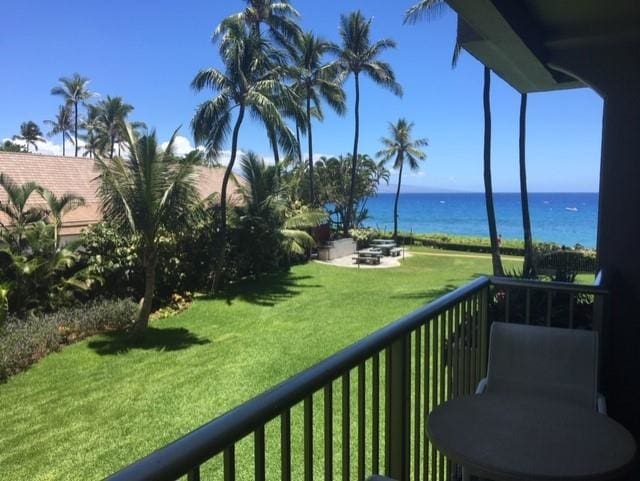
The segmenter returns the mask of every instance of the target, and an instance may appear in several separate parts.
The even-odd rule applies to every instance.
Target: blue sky
[[[210,41],[211,31],[222,18],[242,8],[243,0],[126,1],[114,0],[107,2],[69,0],[54,2],[47,0],[4,0],[3,5],[3,27],[0,31],[0,56],[2,63],[0,98],[0,139],[11,137],[25,120],[41,121],[53,117],[60,100],[48,93],[59,77],[79,72],[91,79],[91,88],[102,95],[119,95],[136,107],[132,118],[157,129],[160,138],[166,140],[177,126],[182,125],[183,143],[192,142],[189,124],[195,108],[208,94],[195,95],[188,85],[199,68],[219,65],[217,49]],[[412,1],[364,0],[299,0],[292,3],[300,11],[302,28],[337,42],[339,15],[357,9],[373,19],[372,38],[393,37],[399,46],[382,57],[392,64],[405,93],[401,99],[365,80],[361,84],[361,152],[373,154],[380,148],[379,138],[387,133],[387,124],[403,116],[415,122],[415,135],[429,138],[428,157],[420,171],[405,178],[402,184],[471,191],[482,191],[482,66],[466,52],[454,71],[449,66],[455,34],[455,16],[451,13],[436,21],[403,27],[401,17]],[[527,156],[530,191],[598,191],[602,100],[587,88],[529,95]],[[492,84],[494,190],[518,191],[517,161],[519,94],[495,75]],[[325,122],[314,126],[314,152],[332,154],[350,152],[353,140],[353,78],[346,82],[349,110],[344,118],[327,113]],[[240,136],[240,148],[271,156],[262,127],[250,121],[244,124]],[[51,138],[50,143],[60,143],[60,138]]]

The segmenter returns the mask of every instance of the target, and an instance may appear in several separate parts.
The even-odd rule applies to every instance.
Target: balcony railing
[[[430,444],[425,427],[426,416],[437,405],[454,397],[472,393],[479,381],[485,374],[490,320],[499,320],[602,330],[602,301],[606,293],[599,276],[594,286],[482,277],[428,304],[234,409],[176,441],[125,468],[107,479],[114,481],[172,481],[185,476],[190,481],[205,479],[306,480],[363,480],[371,474],[383,473],[396,479],[444,481],[456,478],[460,471]]]

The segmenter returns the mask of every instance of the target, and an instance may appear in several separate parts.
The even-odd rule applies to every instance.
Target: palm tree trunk
[[[311,115],[311,100],[310,93],[311,92],[307,91],[306,105],[307,127],[308,148],[309,176],[309,202],[311,206],[315,206],[314,176],[313,150],[312,145]]]
[[[54,252],[56,252],[58,248],[58,233],[61,223],[62,222],[55,218],[54,223]]]
[[[274,129],[272,128],[268,128],[268,133],[269,139],[272,149],[274,156],[274,162],[276,166],[276,168],[279,164],[280,159],[279,156],[279,150],[278,146],[277,135]]]
[[[354,111],[355,115],[355,130],[353,151],[350,182],[349,199],[347,207],[347,213],[345,221],[343,224],[343,234],[347,236],[353,218],[353,214],[356,179],[358,152],[359,128],[359,103],[360,97],[358,72],[354,72],[355,84],[355,107]]]
[[[236,159],[238,140],[238,135],[245,111],[245,105],[241,104],[232,135],[231,156],[224,175],[221,188],[220,207],[220,225],[219,229],[220,241],[220,247],[214,273],[212,289],[214,294],[218,293],[220,289],[222,273],[224,266],[226,254],[227,234],[227,214],[226,210],[227,200],[227,188],[230,177]]]
[[[143,298],[139,309],[135,324],[133,329],[132,336],[135,340],[141,340],[144,336],[146,330],[148,326],[149,317],[151,312],[156,280],[156,273],[158,257],[157,253],[154,247],[146,245],[144,249],[143,260],[145,271],[145,285]]]
[[[78,104],[77,100],[74,104],[75,109],[74,130],[75,154],[75,157],[79,156],[78,155]],[[64,143],[64,134],[63,136],[63,145]]]
[[[301,144],[300,137],[300,129],[298,120],[296,120],[296,132],[297,146],[298,160],[301,164],[302,160]]]
[[[485,198],[489,229],[491,248],[493,271],[494,275],[503,277],[504,273],[499,250],[495,213],[493,199],[491,168],[491,121],[490,98],[490,78],[491,72],[489,68],[485,66],[484,71],[483,100],[484,112],[484,176]]]
[[[394,229],[393,236],[394,240],[397,239],[398,225],[398,209],[399,199],[401,187],[401,182],[404,162],[401,158],[399,173],[397,189],[394,205]]]
[[[65,150],[65,131],[63,131],[62,134],[62,141],[63,139],[62,145],[63,157],[67,156],[66,155]]]
[[[522,93],[521,97],[519,127],[519,159],[521,200],[524,237],[524,261],[523,272],[524,276],[529,277],[534,275],[532,234],[528,201],[528,193],[526,175],[526,121],[527,99],[527,93]]]

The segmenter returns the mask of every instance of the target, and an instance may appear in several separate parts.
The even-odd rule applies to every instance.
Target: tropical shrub
[[[210,209],[203,218],[182,231],[173,233],[163,232],[158,238],[158,254],[162,262],[158,264],[154,304],[157,307],[167,304],[173,294],[206,290],[212,266],[215,249],[214,209]],[[111,298],[131,297],[135,299],[141,298],[144,292],[144,272],[139,241],[136,235],[122,235],[106,221],[95,225],[83,234],[82,243],[83,247],[82,261],[88,271],[93,275],[103,279],[103,283],[94,291],[94,295],[99,295]]]
[[[49,353],[57,350],[63,345],[72,343],[100,332],[119,330],[130,327],[138,309],[137,304],[130,300],[94,300],[77,307],[61,309],[54,313],[42,314],[31,314],[23,318],[12,316],[0,329],[0,382],[10,376],[24,370]]]
[[[350,229],[349,234],[357,243],[358,249],[366,247],[372,239],[377,238],[378,231],[372,229],[361,228],[357,229]]]
[[[51,226],[41,221],[34,224],[21,233],[20,249],[15,243],[0,242],[0,283],[5,290],[3,298],[9,313],[23,315],[30,311],[39,312],[51,312],[61,307],[74,305],[79,300],[86,299],[89,291],[100,279],[87,273],[78,262],[79,254],[74,247],[55,250]]]
[[[335,230],[342,230],[347,215],[350,196],[350,187],[351,155],[327,158],[322,156],[316,163],[317,193],[320,204],[325,206],[329,213],[332,226]],[[359,227],[368,215],[366,205],[367,199],[376,195],[378,187],[381,182],[388,182],[389,172],[384,166],[384,162],[376,162],[367,155],[363,155],[358,157],[353,200],[354,226]]]

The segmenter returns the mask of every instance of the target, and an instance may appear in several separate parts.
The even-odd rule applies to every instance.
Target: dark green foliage
[[[52,314],[30,315],[23,319],[11,317],[4,326],[0,326],[0,381],[27,368],[32,364],[49,353],[57,350],[63,345],[75,342],[96,333],[124,329],[131,325],[138,308],[132,300],[96,300],[75,308],[63,308]]]
[[[347,216],[351,187],[350,171],[352,166],[351,155],[327,158],[322,156],[316,163],[317,194],[320,205],[325,205],[331,216],[332,225],[336,229],[342,230]],[[355,178],[355,189],[353,195],[353,209],[356,227],[360,226],[363,221],[367,216],[366,202],[368,198],[376,195],[378,187],[381,182],[388,182],[389,172],[384,166],[384,161],[377,162],[366,155],[361,155],[358,160]]]
[[[9,141],[11,140],[7,140],[3,142],[5,143],[0,144],[0,152],[4,151],[5,152],[25,152],[26,148],[16,143]]]
[[[53,240],[53,227],[41,221],[29,226],[22,234],[22,249],[18,250],[4,241],[0,243],[0,284],[6,288],[6,299],[8,311],[12,314],[24,315],[28,312],[51,312],[61,307],[73,305],[79,300],[85,299],[91,286],[98,283],[99,278],[89,275],[79,262],[79,253],[72,247],[55,250]]]
[[[203,218],[186,229],[172,234],[164,232],[159,236],[158,243],[159,258],[163,261],[158,265],[154,303],[156,307],[167,303],[172,294],[206,290],[215,250],[215,211],[212,209],[205,213]],[[83,235],[82,242],[83,247],[82,262],[91,274],[104,279],[102,284],[94,293],[113,298],[124,297],[140,298],[144,292],[144,269],[142,263],[141,247],[137,236],[124,236],[106,222],[95,225]]]
[[[596,272],[596,255],[594,251],[579,249],[574,250],[564,249],[557,249],[538,256],[535,261],[536,269],[543,273],[550,271],[555,271],[555,276],[558,280],[572,282],[576,275],[581,272]]]
[[[246,215],[242,215],[234,220],[229,232],[229,247],[227,261],[224,272],[226,281],[237,280],[247,277],[253,277],[261,274],[279,271],[287,267],[288,263],[288,257],[285,250],[284,237],[280,231],[280,224],[277,218],[270,216],[265,217]]]

